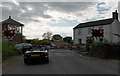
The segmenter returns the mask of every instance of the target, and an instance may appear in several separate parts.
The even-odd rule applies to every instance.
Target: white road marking
[[[78,54],[69,50],[66,51],[69,51],[71,53],[81,56],[83,55],[79,54]]]

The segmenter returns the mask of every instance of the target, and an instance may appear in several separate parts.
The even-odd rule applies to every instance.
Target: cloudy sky
[[[21,2],[17,0],[10,0],[6,1],[6,0],[0,4],[0,8],[2,8],[2,18],[0,21],[7,19],[9,15],[11,15],[13,19],[18,21],[24,24],[25,25],[23,29],[23,35],[27,37],[29,39],[37,38],[42,39],[42,34],[46,32],[51,32],[54,34],[59,34],[64,37],[67,36],[72,36],[73,38],[73,26],[74,28],[77,24],[92,21],[99,20],[108,18],[112,18],[112,12],[115,12],[113,11],[118,10],[118,6],[119,0],[114,0],[110,2],[109,1],[111,0],[97,0],[90,2],[86,1],[67,2],[69,1],[63,2],[64,1],[60,2],[61,1],[56,2],[52,1],[53,2],[39,2],[38,0],[33,2],[31,2],[28,0]]]

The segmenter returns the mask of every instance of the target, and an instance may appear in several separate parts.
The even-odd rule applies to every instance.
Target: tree
[[[64,40],[59,40],[56,42],[64,42]]]
[[[26,36],[22,36],[22,42],[25,43],[26,43]]]
[[[62,40],[62,36],[58,34],[56,34],[52,36],[52,40],[55,41]]]
[[[65,37],[63,38],[64,42],[66,42],[72,44],[73,43],[72,38],[73,37]]]
[[[43,39],[42,41],[41,39],[41,44],[44,45],[51,45],[51,41],[47,39]]]
[[[37,39],[33,39],[31,42],[31,44],[36,45],[40,45],[41,43],[41,41]]]
[[[35,39],[34,38],[31,42],[32,45],[50,45],[51,44],[51,40],[45,39],[41,40]]]
[[[45,39],[46,39],[50,40],[52,35],[52,33],[50,32],[46,32],[48,33],[45,33],[41,36]]]

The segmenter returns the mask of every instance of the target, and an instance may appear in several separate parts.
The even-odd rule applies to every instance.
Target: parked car
[[[27,51],[25,52],[24,57],[24,62],[25,64],[29,64],[33,62],[44,62],[48,63],[49,61],[49,56],[48,51],[43,48],[41,48],[39,49]]]
[[[32,45],[28,43],[22,43],[20,44],[16,44],[15,47],[17,49],[22,50],[23,53],[25,53],[27,49],[28,50],[32,48]]]
[[[54,49],[54,46],[50,46],[50,49]]]

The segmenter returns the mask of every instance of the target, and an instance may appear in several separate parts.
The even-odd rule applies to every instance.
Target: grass
[[[22,54],[22,51],[20,50],[16,50],[14,47],[14,45],[9,45],[4,41],[2,41],[2,61],[6,60],[8,57]]]
[[[0,38],[0,63],[2,63],[2,40]]]

